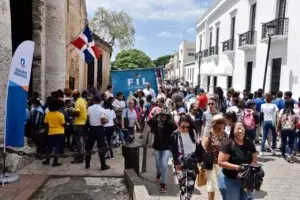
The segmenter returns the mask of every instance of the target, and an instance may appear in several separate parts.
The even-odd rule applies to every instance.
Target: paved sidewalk
[[[45,175],[20,175],[20,179],[16,182],[11,184],[4,185],[4,187],[0,188],[0,199],[3,200],[26,200],[30,198],[34,192],[35,192],[47,181],[49,177]]]

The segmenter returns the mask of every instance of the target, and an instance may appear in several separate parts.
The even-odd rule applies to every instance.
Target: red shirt
[[[198,99],[198,107],[201,109],[205,109],[207,107],[208,99],[206,95],[207,94],[201,94],[203,95],[199,95],[197,101]]]

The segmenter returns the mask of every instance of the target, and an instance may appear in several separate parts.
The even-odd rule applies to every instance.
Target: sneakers
[[[272,156],[276,156],[276,152],[275,149],[272,149]]]
[[[41,163],[44,165],[49,165],[50,163],[50,159],[47,159]]]
[[[102,165],[104,166],[101,166],[101,171],[107,170],[110,169],[110,166],[106,165]]]
[[[286,160],[288,161],[286,162],[292,162],[292,159],[290,154],[289,157],[288,155]]]
[[[265,156],[264,155],[264,152],[260,152],[259,155],[261,157]]]
[[[160,187],[160,192],[162,193],[166,193],[166,184],[161,184]]]
[[[85,168],[88,169],[90,168],[90,163],[88,162],[85,163]]]
[[[161,174],[157,174],[155,181],[155,182],[159,183],[161,179]]]

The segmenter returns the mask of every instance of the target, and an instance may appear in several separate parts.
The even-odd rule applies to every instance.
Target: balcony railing
[[[275,25],[275,34],[273,35],[287,35],[288,33],[289,18],[278,18],[262,25],[262,39],[264,39],[268,37],[268,25],[273,24]]]
[[[203,57],[208,57],[209,55],[209,49],[205,49],[203,52]]]
[[[239,47],[241,47],[247,45],[251,45],[255,44],[256,38],[256,31],[249,31],[245,33],[239,35]]]
[[[235,40],[234,39],[230,39],[228,40],[223,42],[223,49],[222,47],[223,52],[228,51],[233,51],[234,49],[234,44]]]
[[[214,55],[218,55],[218,46],[212,46],[214,47],[210,47],[209,50],[209,54],[210,56]]]

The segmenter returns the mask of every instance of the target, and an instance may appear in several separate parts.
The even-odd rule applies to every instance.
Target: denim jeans
[[[168,150],[155,150],[155,154],[156,164],[157,174],[160,174],[161,176],[161,183],[166,184],[167,179],[168,165],[169,158],[171,157],[171,152]]]
[[[247,195],[245,191],[243,190],[242,186],[239,181],[235,179],[231,179],[225,176],[222,171],[219,174],[218,179],[219,189],[223,200],[247,200]],[[250,194],[251,200],[255,199],[254,198],[254,195],[252,191]]]
[[[296,151],[300,152],[300,132],[299,129],[296,133],[296,136],[294,142],[294,147],[295,151]]]
[[[290,157],[293,152],[294,146],[294,141],[296,136],[296,132],[293,130],[282,130],[281,133],[281,141],[282,147],[281,145],[282,156],[286,157],[285,156],[287,141],[288,138],[288,143],[289,147],[288,152],[288,154]]]
[[[246,130],[246,137],[252,142],[254,142],[256,135],[256,129],[252,129],[254,130]]]
[[[269,131],[270,129],[272,133],[272,147],[270,148],[275,149],[276,149],[276,145],[277,135],[275,130],[275,126],[273,125],[272,121],[264,121],[263,126],[263,134],[261,146],[261,151],[262,153],[265,149],[265,142],[266,142]]]

